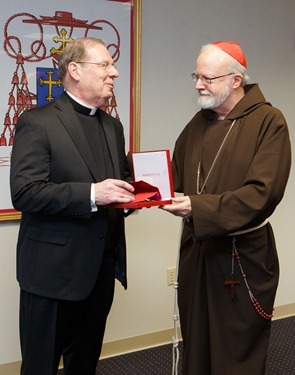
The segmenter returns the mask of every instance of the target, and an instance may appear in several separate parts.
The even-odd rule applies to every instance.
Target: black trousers
[[[105,253],[95,287],[87,299],[80,301],[67,301],[57,300],[35,295],[21,290],[20,303],[20,338],[22,357],[21,375],[56,375],[61,356],[63,356],[64,370],[64,375],[94,375],[101,350],[107,317],[113,301],[115,277],[115,261],[113,251],[107,250]]]

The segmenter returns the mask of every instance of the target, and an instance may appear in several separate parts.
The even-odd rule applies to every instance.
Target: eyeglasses
[[[235,74],[237,73],[230,73],[214,77],[210,78],[205,76],[196,75],[195,73],[192,73],[191,76],[194,82],[196,82],[200,79],[203,82],[207,82],[205,83],[211,84],[213,80]]]
[[[115,64],[113,63],[105,62],[99,63],[93,62],[79,61],[75,63],[84,64],[88,64],[97,65],[99,67],[103,68],[103,69],[108,71],[112,68],[113,68],[117,69]]]

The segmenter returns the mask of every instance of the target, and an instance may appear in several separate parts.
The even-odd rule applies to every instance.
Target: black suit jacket
[[[22,213],[17,249],[17,277],[22,289],[29,292],[48,297],[67,300],[80,300],[85,298],[93,288],[99,271],[107,232],[107,221],[104,208],[100,207],[97,214],[91,214],[90,201],[91,183],[101,181],[101,176],[74,109],[64,94],[54,103],[27,111],[20,116],[17,126],[11,160],[11,196],[14,207]],[[99,114],[109,148],[114,170],[115,178],[127,180],[131,178],[126,156],[122,123],[100,110]],[[126,254],[123,213],[120,209],[118,241],[116,248],[116,276],[126,288]]]

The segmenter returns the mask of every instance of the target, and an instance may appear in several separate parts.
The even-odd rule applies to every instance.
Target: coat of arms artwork
[[[0,220],[7,220],[14,219],[15,213],[10,201],[9,186],[9,176],[10,156],[13,145],[15,128],[19,116],[22,112],[54,101],[63,91],[63,87],[58,75],[58,65],[59,57],[66,45],[76,38],[85,37],[94,37],[102,39],[106,45],[119,71],[120,76],[116,83],[113,95],[102,109],[112,116],[118,118],[124,124],[125,137],[128,142],[125,149],[132,150],[133,144],[133,117],[132,112],[134,76],[134,63],[133,59],[135,46],[133,30],[134,22],[134,0],[112,0],[86,1],[82,5],[67,1],[63,3],[62,11],[60,2],[54,1],[40,5],[36,0],[30,0],[21,5],[16,1],[10,2],[10,7],[1,6],[1,27],[3,36],[1,66],[2,70],[1,87],[0,116],[3,120],[0,124],[0,186],[2,194],[0,196]]]

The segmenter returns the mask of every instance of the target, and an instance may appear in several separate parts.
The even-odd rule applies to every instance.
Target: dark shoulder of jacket
[[[35,107],[28,109],[21,113],[22,114],[18,117],[20,118],[23,116],[28,115],[32,115],[30,114],[37,116],[49,113],[49,114],[52,113],[52,110],[57,107],[58,108],[57,104],[56,106],[56,101],[53,101],[53,102],[43,105],[44,106]]]

